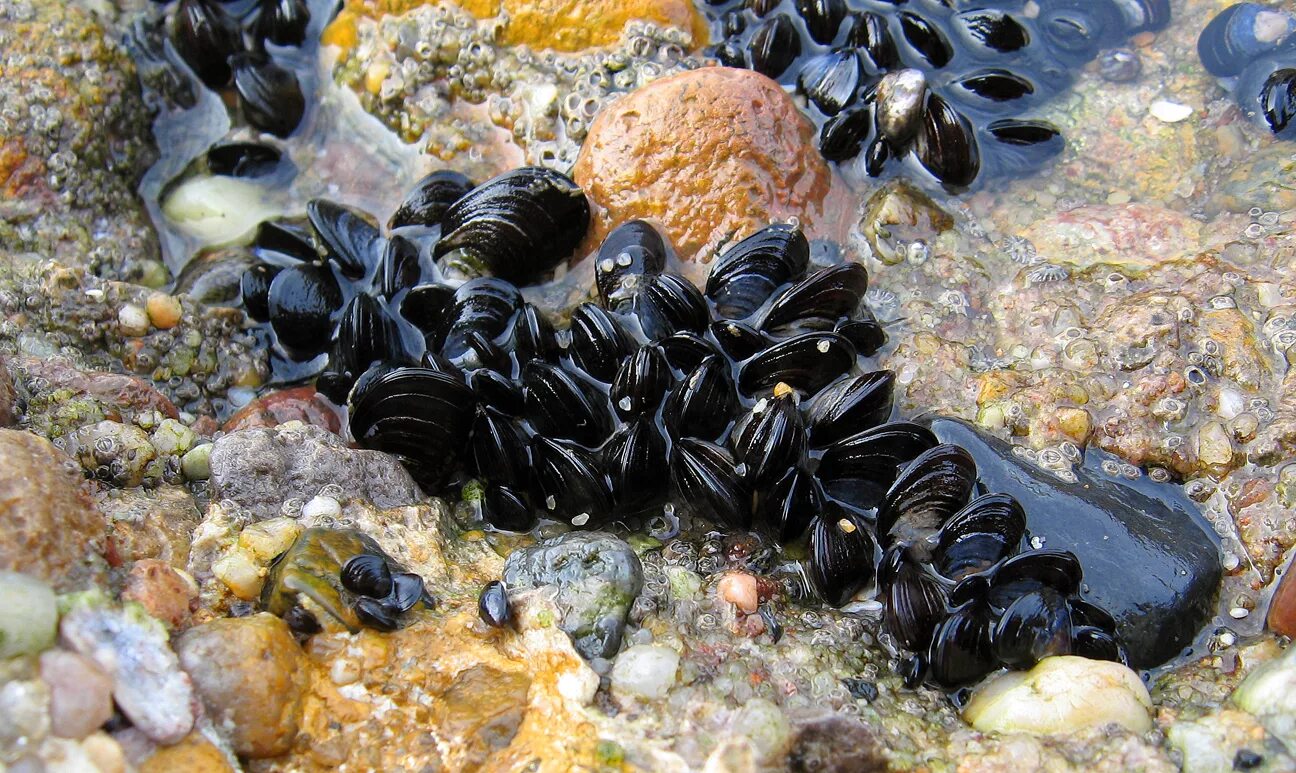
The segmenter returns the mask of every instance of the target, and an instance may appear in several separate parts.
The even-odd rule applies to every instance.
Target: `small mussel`
[[[503,628],[511,624],[512,616],[507,591],[503,583],[499,581],[491,581],[483,588],[478,601],[478,614],[480,619],[489,626],[496,628]]]
[[[296,131],[306,110],[305,96],[295,73],[276,63],[264,54],[248,52],[230,57],[235,86],[243,116],[252,127],[284,138]]]
[[[231,80],[232,73],[228,58],[244,50],[238,22],[227,13],[221,4],[210,0],[181,0],[171,17],[171,34],[176,50],[204,84],[213,89],[223,88]]]
[[[420,179],[388,222],[392,229],[414,225],[430,227],[439,226],[450,207],[470,192],[476,186],[467,176],[451,170],[437,170]]]

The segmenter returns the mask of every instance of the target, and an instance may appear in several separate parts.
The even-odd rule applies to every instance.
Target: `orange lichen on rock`
[[[582,255],[594,249],[614,226],[639,217],[663,226],[681,259],[699,264],[689,273],[694,282],[706,276],[703,265],[713,259],[719,246],[742,238],[769,223],[797,218],[810,237],[842,239],[847,225],[825,213],[849,213],[849,206],[832,206],[843,191],[834,187],[832,173],[816,149],[811,124],[777,83],[752,71],[718,67],[698,69],[661,79],[612,103],[595,118],[572,174],[593,201],[594,221]]]

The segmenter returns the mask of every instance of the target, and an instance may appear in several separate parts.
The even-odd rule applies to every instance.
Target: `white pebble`
[[[1249,614],[1249,610],[1242,607],[1234,607],[1229,610],[1230,616],[1235,619],[1245,619]]]
[[[828,353],[831,347],[831,343],[828,339],[824,339],[819,342],[815,347],[822,353]]]
[[[576,526],[584,526],[590,521],[590,514],[586,513],[582,513],[572,518],[572,524]]]
[[[1187,119],[1194,113],[1193,108],[1187,105],[1162,99],[1154,101],[1148,110],[1152,116],[1165,123],[1176,123]]]
[[[1078,731],[1116,723],[1135,733],[1145,732],[1153,727],[1149,711],[1152,704],[1146,687],[1135,673],[1121,664],[1072,656],[1047,657],[1028,672],[1008,672],[991,678],[979,687],[964,710],[964,720],[982,732],[1020,732],[1043,735]]]
[[[119,310],[118,321],[122,333],[131,336],[141,336],[149,331],[149,321],[148,316],[144,308],[133,304],[126,304]]]
[[[626,695],[650,699],[663,699],[675,680],[679,664],[679,655],[672,649],[656,645],[637,645],[624,650],[616,659],[612,668],[611,679],[613,691]]]
[[[301,516],[308,519],[335,518],[341,514],[341,507],[339,502],[332,497],[316,496],[304,505],[301,512]]]

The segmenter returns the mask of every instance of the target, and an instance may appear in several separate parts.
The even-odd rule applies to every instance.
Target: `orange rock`
[[[1296,572],[1296,566],[1289,566],[1280,580],[1277,588],[1271,600],[1267,616],[1267,624],[1269,628],[1277,633],[1290,637],[1296,637]]]
[[[233,773],[234,769],[221,751],[199,732],[195,731],[174,746],[160,746],[138,766],[141,773],[168,773],[172,771],[186,771],[190,773]]]
[[[156,559],[145,559],[135,562],[130,571],[122,598],[140,603],[151,616],[162,621],[172,630],[183,628],[196,608],[198,601],[198,588],[194,581],[164,561]]]
[[[772,222],[798,218],[809,236],[842,239],[847,229],[845,217],[853,209],[844,202],[844,189],[833,187],[833,175],[815,147],[813,127],[777,83],[750,70],[704,68],[661,79],[612,103],[596,116],[572,174],[593,201],[594,221],[582,255],[592,252],[613,227],[635,218],[649,219],[664,227],[681,259],[702,264],[710,262],[721,244],[739,239]],[[707,270],[700,265],[687,272],[695,282],[704,278]]]
[[[226,432],[259,427],[272,427],[291,421],[300,421],[307,424],[320,427],[337,434],[341,428],[339,412],[310,386],[302,386],[269,393],[254,400],[228,419],[222,429]]]

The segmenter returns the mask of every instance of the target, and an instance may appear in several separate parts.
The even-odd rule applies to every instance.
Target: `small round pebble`
[[[193,481],[209,479],[211,472],[210,459],[213,443],[204,443],[189,450],[181,459],[181,470],[186,479]]]
[[[132,304],[126,304],[118,311],[118,320],[120,329],[123,334],[130,336],[142,336],[149,331],[149,320],[147,312],[142,307]]]
[[[46,584],[29,576],[14,572],[0,571],[0,660],[22,655],[35,654],[53,645],[58,621],[57,599],[53,590]]]
[[[745,572],[727,572],[720,581],[717,588],[718,592],[722,599],[733,604],[744,613],[750,614],[757,611],[759,604],[759,593],[757,580],[754,576]]]
[[[146,303],[146,308],[149,319],[154,326],[160,329],[169,329],[175,327],[180,321],[183,309],[179,299],[169,294],[157,292],[150,295]]]
[[[335,498],[324,496],[315,496],[303,506],[301,516],[306,519],[329,518],[335,518],[341,514],[341,505]]]
[[[50,687],[51,732],[56,736],[75,739],[85,738],[108,722],[113,715],[112,680],[94,661],[80,654],[59,649],[43,652],[40,659],[41,677]]]
[[[615,658],[611,675],[612,689],[619,694],[654,700],[664,698],[675,680],[679,665],[679,655],[672,649],[657,645],[638,645],[628,648]]]

